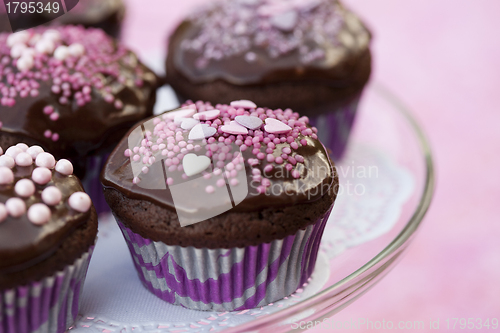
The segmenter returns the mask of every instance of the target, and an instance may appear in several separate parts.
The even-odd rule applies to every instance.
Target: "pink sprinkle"
[[[267,157],[267,161],[271,163],[275,161],[275,158],[273,154],[268,154]]]
[[[69,160],[65,159],[61,159],[56,163],[55,168],[56,171],[64,175],[69,176],[69,175],[73,174],[73,166],[72,164]]]
[[[56,140],[57,142],[59,138],[59,134],[58,133],[54,133],[52,136],[52,141],[56,142]]]
[[[87,212],[90,208],[92,203],[90,198],[86,193],[82,192],[74,192],[70,197],[68,201],[69,204],[71,208],[77,211],[82,213]]]
[[[284,147],[282,150],[282,152],[286,154],[290,154],[291,153],[291,149],[288,147]]]
[[[269,164],[268,166],[267,164],[265,168],[264,166],[264,172],[267,177],[267,173],[271,172],[273,169],[274,168],[273,165]]]
[[[47,205],[54,206],[60,203],[62,199],[62,194],[60,190],[56,187],[54,186],[50,186],[46,188],[45,188],[42,193],[41,195],[42,199]]]
[[[15,146],[19,148],[24,152],[26,152],[29,147],[24,143],[19,143]]]
[[[261,182],[263,186],[268,187],[271,185],[271,181],[267,178],[263,178]]]
[[[266,156],[264,153],[260,152],[257,154],[257,158],[263,160]]]
[[[307,146],[307,140],[306,139],[302,139],[301,141],[300,139],[300,143],[304,146]]]
[[[206,192],[210,194],[214,192],[215,190],[216,189],[212,186],[210,185],[206,187],[205,190]]]
[[[42,185],[46,184],[50,181],[52,177],[52,173],[48,168],[44,167],[38,167],[33,170],[32,174],[32,178],[35,183]]]
[[[222,179],[218,179],[216,183],[217,187],[221,187],[225,186],[225,182],[224,179],[220,178]]]
[[[31,180],[27,179],[22,179],[17,182],[15,186],[15,190],[16,194],[22,197],[29,197],[34,194],[35,190],[35,186],[33,182]]]
[[[14,160],[17,156],[17,155],[23,152],[20,148],[15,146],[11,146],[6,150],[5,154],[12,157]]]
[[[275,162],[278,164],[282,164],[283,162],[283,158],[280,156],[279,156],[275,158]]]
[[[0,185],[5,185],[10,184],[14,182],[14,175],[11,169],[5,166],[1,166],[0,169]]]
[[[26,212],[26,205],[24,201],[22,199],[14,197],[15,198],[10,198],[6,201],[5,205],[8,213],[12,216],[16,218],[21,216],[22,215]]]
[[[49,115],[51,116],[49,118],[53,121],[54,121],[58,120],[60,115],[58,114],[60,113],[55,112]]]
[[[31,206],[28,210],[27,216],[30,221],[31,222],[36,225],[42,225],[46,223],[50,220],[51,216],[51,212],[49,208],[44,204],[40,203],[36,203]]]
[[[26,167],[31,165],[33,161],[32,157],[27,153],[26,152],[22,152],[16,156],[15,161],[18,166]]]
[[[140,182],[140,178],[136,177],[134,177],[133,180],[133,184],[138,184]]]
[[[2,155],[1,157],[0,155],[0,166],[4,167],[11,168],[15,166],[15,160],[10,156],[6,155]]]
[[[43,153],[43,148],[39,146],[31,146],[25,151],[30,155],[33,160],[35,160],[38,155],[38,154]]]
[[[294,141],[290,143],[291,148],[295,149],[294,150],[298,149],[298,144]]]
[[[239,183],[238,179],[234,178],[230,180],[230,184],[233,186],[235,186],[239,184]]]
[[[124,153],[125,158],[126,157],[130,157],[132,153],[133,152],[129,149],[126,149]]]
[[[36,165],[40,167],[45,167],[50,169],[54,168],[56,162],[54,157],[52,154],[45,152],[43,152],[39,154],[36,159]]]
[[[167,185],[172,185],[174,183],[174,179],[170,177],[168,178],[167,179]]]

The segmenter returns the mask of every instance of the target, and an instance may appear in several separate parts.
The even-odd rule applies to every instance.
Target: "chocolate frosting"
[[[28,95],[23,97],[18,90],[15,95],[6,100],[1,97],[0,110],[1,132],[7,135],[11,134],[29,142],[36,142],[59,158],[63,157],[72,159],[109,150],[130,126],[139,120],[151,115],[154,103],[157,78],[154,73],[141,63],[136,55],[98,29],[85,29],[81,27],[65,26],[50,29],[58,31],[61,37],[55,44],[55,48],[62,45],[80,44],[85,48],[84,54],[79,57],[70,57],[60,62],[52,55],[35,55],[35,65],[27,71],[22,71],[15,65],[19,60],[11,57],[11,48],[6,44],[10,34],[0,34],[0,59],[4,59],[0,65],[0,89],[15,90],[22,80],[28,81]],[[31,37],[44,34],[48,28],[42,27],[29,30]],[[88,89],[88,99],[83,101],[83,89]],[[65,83],[70,85],[67,94],[62,88]],[[57,120],[51,119],[52,112],[58,114]],[[52,108],[51,115],[45,112],[47,107]],[[58,64],[66,70],[57,72]],[[16,77],[15,83],[9,76]],[[65,97],[66,101],[60,102]]]
[[[180,72],[194,85],[220,79],[235,85],[254,85],[295,81],[317,83],[339,88],[364,85],[366,81],[358,82],[358,78],[367,76],[355,74],[359,71],[364,71],[367,67],[364,63],[370,40],[370,33],[355,15],[335,0],[282,1],[276,7],[266,0],[240,1],[220,1],[191,15],[176,30],[170,39],[169,56],[175,68]]]
[[[216,170],[215,163],[218,159],[213,155],[212,164],[202,173],[189,177],[183,176],[184,170],[173,170],[167,166],[163,167],[168,157],[166,149],[160,155],[161,149],[156,151],[157,164],[133,162],[134,152],[129,158],[127,150],[137,146],[149,138],[154,142],[155,125],[170,113],[186,109],[176,109],[150,119],[132,128],[122,140],[111,154],[101,174],[101,180],[105,188],[115,189],[129,198],[149,201],[171,210],[197,218],[201,216],[213,216],[212,212],[243,212],[260,210],[265,208],[285,206],[316,201],[328,192],[334,180],[334,171],[328,155],[314,133],[315,129],[308,126],[306,117],[301,118],[290,110],[285,111],[285,120],[292,119],[303,124],[311,130],[304,134],[299,133],[294,140],[278,143],[274,149],[266,153],[267,145],[263,143],[256,151],[254,145],[243,151],[236,140],[228,144],[234,153],[241,149],[244,162],[244,172],[240,171],[235,177],[240,182],[234,186],[227,173],[223,186],[217,186]],[[188,140],[190,130],[181,130],[182,138],[189,144],[200,144],[201,148],[195,155],[206,155],[206,148],[212,144],[204,145],[201,140]],[[273,156],[272,160],[281,156],[284,150],[290,152],[283,163],[256,158],[258,151]],[[222,139],[238,139],[237,135],[231,135],[220,130],[218,125],[218,132],[213,136],[216,145]],[[226,105],[215,105],[221,112],[219,119],[224,119],[227,124],[234,116],[227,117],[227,110],[237,110]],[[232,208],[226,209],[228,203],[221,200],[228,191],[232,193]],[[199,112],[214,109],[209,103],[196,103]],[[283,111],[258,108],[268,116],[276,113],[280,118]],[[268,137],[264,125],[252,133],[257,136],[259,131]],[[257,114],[255,109],[246,109],[244,115]],[[291,137],[291,132],[287,134],[276,134],[276,138]],[[268,186],[262,191],[261,182],[265,177]],[[288,171],[286,165],[292,162],[297,162]],[[215,120],[210,121],[201,121],[201,124],[214,124]],[[245,143],[245,134],[239,137]],[[169,187],[163,184],[170,179]],[[224,170],[233,170],[225,165]],[[141,169],[144,165],[148,166],[145,171]],[[239,108],[239,114],[243,114],[243,109]],[[140,178],[140,182],[135,181],[134,177]],[[176,191],[173,199],[172,189]]]
[[[52,179],[45,185],[35,184],[36,190],[32,196],[24,199],[27,209],[34,204],[43,202],[41,198],[42,191],[49,186],[55,186],[61,191],[62,199],[57,205],[51,207],[51,219],[43,225],[36,225],[30,221],[26,213],[16,218],[9,215],[0,223],[0,274],[19,271],[35,265],[48,257],[57,250],[66,237],[90,218],[91,210],[83,213],[72,209],[68,203],[69,196],[76,192],[83,192],[82,185],[76,176],[72,175],[66,176],[52,169]],[[12,168],[15,178],[14,183],[7,185],[0,185],[0,202],[5,203],[9,198],[16,197],[14,185],[19,179],[31,179],[31,174],[36,165],[26,167],[16,166]]]

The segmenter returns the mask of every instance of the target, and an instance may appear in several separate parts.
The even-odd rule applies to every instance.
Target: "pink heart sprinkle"
[[[266,118],[265,120],[266,126],[265,124],[264,128],[268,133],[277,134],[283,134],[288,132],[293,129],[291,127],[276,119],[272,118]]]
[[[238,101],[233,101],[229,104],[233,107],[238,108],[242,108],[249,109],[256,108],[257,106],[255,103],[249,100],[236,100]]]
[[[229,134],[240,135],[244,135],[248,134],[248,129],[234,121],[231,121],[229,125],[225,125],[220,127],[222,131]]]
[[[243,126],[253,130],[260,128],[263,123],[263,122],[260,118],[253,116],[236,116],[235,118],[236,122]]]
[[[193,115],[193,118],[199,120],[212,120],[216,118],[220,115],[220,110],[214,109],[215,110],[211,110],[197,113]]]
[[[182,109],[175,111],[168,112],[163,115],[164,119],[172,119],[172,120],[176,118],[188,118],[193,116],[196,112],[196,110],[191,108],[187,109]]]

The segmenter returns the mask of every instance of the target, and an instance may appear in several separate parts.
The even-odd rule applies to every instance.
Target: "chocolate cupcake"
[[[186,104],[183,108],[161,114],[133,127],[111,154],[101,176],[106,199],[126,239],[141,281],[153,293],[165,301],[192,309],[223,311],[246,309],[261,306],[288,296],[305,283],[313,271],[321,237],[336,196],[335,191],[338,179],[325,149],[317,137],[315,128],[309,126],[307,119],[290,110],[259,108],[251,101],[242,100],[226,105],[199,102]]]
[[[67,25],[82,25],[85,27],[99,28],[103,30],[109,35],[116,38],[120,37],[122,23],[125,16],[125,5],[122,0],[79,0],[78,4],[64,15],[51,22],[51,24],[56,25],[60,24]]]
[[[175,90],[180,100],[206,100],[227,103],[233,100],[242,98],[251,100],[260,105],[266,105],[272,108],[289,107],[303,115],[308,116],[312,125],[317,125],[319,138],[333,153],[336,158],[341,157],[345,148],[360,96],[371,72],[370,33],[355,15],[335,0],[293,0],[289,1],[259,0],[239,0],[235,1],[220,1],[194,13],[178,26],[169,41],[166,65],[168,82]]]
[[[21,143],[6,149],[5,155],[0,147],[0,332],[28,333],[33,332],[45,333],[64,332],[71,326],[78,312],[79,300],[97,234],[97,215],[89,196],[85,193],[79,180],[74,176],[72,163],[63,159],[56,161],[53,155],[47,153],[39,146],[29,146]]]
[[[140,62],[135,54],[99,29],[70,26],[53,28],[40,27],[12,34],[0,34],[0,145],[6,146],[21,142],[38,145],[51,152],[58,158],[66,158],[74,163],[76,175],[83,179],[84,186],[91,196],[98,211],[104,210],[105,201],[96,196],[102,193],[98,177],[101,164],[107,155],[130,127],[139,120],[151,115],[155,99],[157,80],[155,74]]]
[[[125,6],[122,0],[80,0],[77,2],[66,3],[66,13],[54,20],[53,17],[53,11],[44,11],[36,15],[31,15],[11,14],[9,19],[4,9],[0,4],[0,32],[12,32],[11,26],[8,20],[13,21],[12,26],[29,28],[46,23],[47,21],[47,25],[82,25],[87,28],[90,27],[103,29],[109,35],[116,38],[120,37],[122,23],[125,15]],[[61,5],[59,5],[60,11],[64,11]],[[75,7],[67,7],[74,3]]]

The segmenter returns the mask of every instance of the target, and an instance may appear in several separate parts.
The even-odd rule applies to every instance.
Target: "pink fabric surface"
[[[431,141],[437,173],[437,186],[433,202],[420,231],[403,260],[374,288],[334,317],[335,321],[357,320],[363,318],[372,321],[424,321],[425,327],[418,332],[429,331],[429,320],[440,320],[440,330],[446,330],[446,318],[500,318],[500,218],[500,179],[498,167],[500,163],[500,37],[500,0],[467,1],[463,0],[350,0],[346,3],[361,15],[373,30],[374,79],[387,85],[411,108]],[[190,8],[205,1],[130,0],[128,20],[124,38],[127,43],[142,54],[163,46],[167,32],[174,28],[180,17]],[[329,327],[319,326],[310,332],[327,332]],[[355,330],[366,331],[366,326]]]

